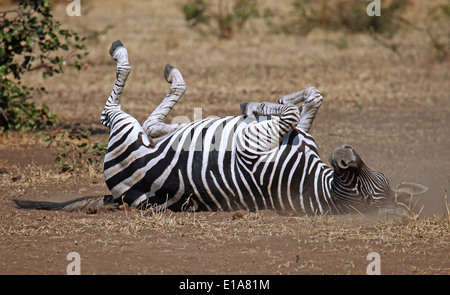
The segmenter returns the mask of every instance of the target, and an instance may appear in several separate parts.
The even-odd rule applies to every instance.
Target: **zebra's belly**
[[[164,205],[175,211],[187,209],[202,211],[206,210],[211,211],[221,210],[226,211],[241,209],[252,211],[266,209],[274,209],[280,211],[296,211],[301,206],[300,202],[302,191],[307,183],[306,178],[315,178],[306,167],[311,166],[310,158],[319,160],[313,139],[301,131],[295,130],[283,139],[279,146],[268,151],[253,151],[249,149],[239,149],[236,139],[245,127],[251,124],[240,117],[229,117],[218,119],[207,119],[189,124],[153,147],[142,144],[141,133],[133,132],[129,135],[125,147],[116,154],[108,167],[105,157],[105,180],[114,197],[123,198],[129,204],[138,205],[144,201],[153,204]]]
[[[192,163],[180,162],[176,169],[171,169],[170,173],[163,183],[158,183],[158,189],[151,191],[150,199],[159,204],[167,203],[170,209],[177,211],[188,208],[198,211],[231,211],[239,209],[253,211],[268,209],[273,209],[279,211],[297,211],[300,207],[300,198],[301,186],[303,182],[305,158],[304,154],[291,146],[287,146],[253,159],[252,165],[245,163],[244,155],[234,154],[230,151],[221,156],[218,152],[212,152],[206,157],[202,152],[194,153]]]

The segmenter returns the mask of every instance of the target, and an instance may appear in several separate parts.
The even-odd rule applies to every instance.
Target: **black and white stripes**
[[[230,211],[240,209],[254,211],[269,209],[301,215],[306,214],[339,214],[358,211],[363,212],[394,196],[385,177],[381,174],[370,170],[350,146],[342,146],[334,151],[330,160],[332,167],[328,167],[320,158],[313,137],[308,133],[315,115],[322,102],[321,94],[313,87],[280,98],[277,103],[249,103],[241,105],[243,116],[204,119],[182,125],[171,125],[163,123],[164,118],[185,92],[186,87],[180,72],[175,68],[167,65],[165,73],[166,80],[172,84],[168,94],[163,101],[142,126],[132,117],[120,110],[120,99],[130,68],[126,50],[121,43],[115,42],[111,50],[112,56],[117,62],[116,82],[102,114],[102,122],[111,129],[110,139],[104,165],[105,181],[115,200],[139,207],[156,206],[173,210],[208,211]],[[303,101],[301,108],[295,105]]]

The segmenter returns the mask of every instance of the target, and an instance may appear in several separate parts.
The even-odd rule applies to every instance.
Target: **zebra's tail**
[[[107,206],[111,206],[115,205],[118,206],[118,203],[116,203],[111,195],[100,195],[95,196],[90,196],[82,197],[71,200],[64,202],[35,201],[13,199],[18,207],[25,209],[44,210],[60,211],[71,212],[75,211],[92,212],[101,207]]]

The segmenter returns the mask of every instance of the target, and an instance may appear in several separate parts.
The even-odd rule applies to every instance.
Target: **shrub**
[[[429,23],[425,29],[424,29],[430,41],[431,46],[436,54],[438,61],[445,61],[450,55],[450,0],[448,0],[446,4],[442,4],[434,7],[429,10],[428,14],[428,18],[433,21]]]
[[[351,33],[367,32],[381,34],[386,34],[391,36],[401,27],[402,23],[398,15],[408,4],[409,0],[392,0],[386,5],[382,5],[381,10],[381,16],[373,17],[368,16],[366,10],[369,2],[358,0],[332,0],[310,1],[294,0],[293,5],[296,17],[294,21],[290,24],[285,25],[285,31],[296,32],[305,35],[316,27],[329,30],[344,30]]]
[[[47,147],[54,145],[60,150],[55,157],[55,163],[59,166],[61,173],[80,171],[87,167],[92,167],[97,171],[102,171],[102,165],[107,149],[108,142],[101,143],[97,142],[91,143],[90,136],[90,131],[84,131],[75,129],[70,131],[63,131],[57,130],[49,134],[47,134],[44,143]]]
[[[82,55],[78,52],[86,50],[83,40],[76,32],[61,28],[61,24],[53,18],[49,0],[20,0],[18,8],[6,11],[0,12],[0,121],[0,129],[9,130],[31,130],[42,129],[57,122],[58,118],[44,105],[40,108],[30,101],[32,91],[45,91],[44,87],[37,89],[23,85],[21,81],[22,75],[34,70],[41,70],[44,78],[52,76],[63,72],[63,66],[68,65],[72,68],[81,69],[81,61]],[[62,56],[61,51],[68,52]]]
[[[189,25],[196,28],[203,33],[212,33],[216,35],[220,38],[231,38],[235,29],[241,30],[247,21],[252,17],[258,16],[257,0],[234,0],[231,8],[225,5],[221,0],[217,1],[191,0],[181,8],[183,12],[186,20]]]

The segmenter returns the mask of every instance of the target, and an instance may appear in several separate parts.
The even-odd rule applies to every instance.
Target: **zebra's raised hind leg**
[[[286,95],[278,99],[277,103],[263,102],[253,102],[241,104],[241,110],[243,114],[250,117],[259,116],[275,116],[272,120],[262,121],[254,125],[250,125],[244,133],[244,142],[247,150],[252,146],[259,151],[268,150],[276,147],[293,128],[300,128],[306,132],[310,130],[314,117],[322,103],[322,96],[316,88],[312,87],[308,87],[300,91]],[[299,108],[295,104],[304,103]]]
[[[241,110],[243,114],[249,117],[258,117],[256,124],[249,124],[242,133],[240,140],[241,147],[248,152],[267,151],[277,147],[284,137],[298,125],[300,118],[299,108],[292,104],[282,104],[266,102],[250,102],[241,104]],[[268,120],[261,119],[260,116],[269,116],[272,118]]]
[[[316,88],[312,87],[309,87],[297,92],[283,96],[276,103],[283,104],[294,104],[294,105],[304,102],[299,108],[300,114],[300,119],[296,127],[302,129],[306,132],[309,132],[310,129],[316,114],[322,103],[323,98],[320,92]]]
[[[181,124],[167,124],[163,122],[166,117],[170,111],[173,107],[186,91],[186,85],[180,72],[177,68],[172,67],[171,65],[167,64],[164,71],[164,76],[167,82],[172,83],[168,93],[163,100],[158,106],[151,114],[146,120],[143,124],[143,128],[152,139],[160,138],[174,131],[179,128]]]

